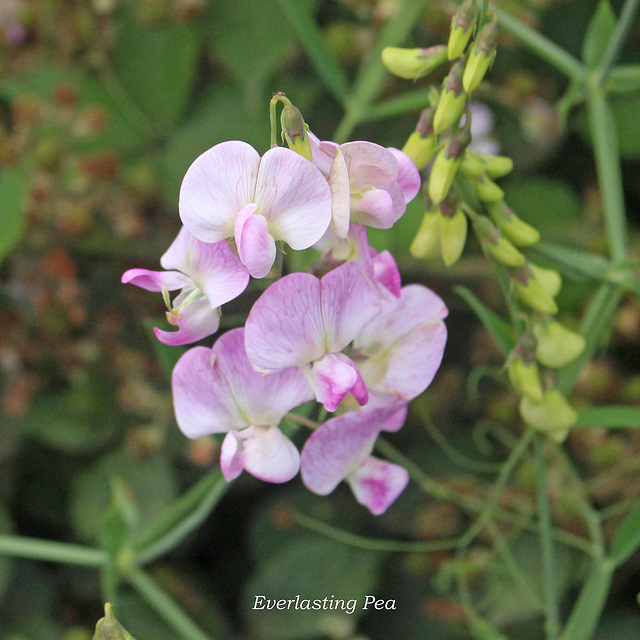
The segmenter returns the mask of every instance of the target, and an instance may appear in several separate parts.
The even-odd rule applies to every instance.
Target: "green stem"
[[[616,61],[631,29],[636,13],[640,7],[640,0],[626,0],[625,4],[623,8],[615,31],[608,45],[603,61],[599,79],[601,86],[605,83],[613,65]]]
[[[500,26],[536,54],[573,80],[582,83],[585,79],[585,70],[582,64],[573,56],[541,34],[537,31],[526,25],[509,13],[500,9],[496,9]]]
[[[165,621],[183,640],[211,640],[211,637],[204,633],[170,596],[163,591],[146,573],[139,569],[134,568],[126,575],[127,579],[139,594]]]
[[[610,71],[606,87],[609,91],[617,93],[630,93],[640,91],[640,65],[622,65],[614,68]]]
[[[546,636],[548,640],[555,640],[558,636],[560,629],[559,596],[555,552],[552,536],[552,526],[550,505],[546,480],[546,462],[544,448],[544,436],[540,433],[536,433],[535,444],[535,461],[539,522],[540,545],[543,568],[543,577],[546,619],[545,624]]]
[[[345,114],[332,139],[339,143],[344,142],[350,135],[353,130],[362,120],[370,104],[380,92],[386,76],[386,70],[381,61],[381,54],[384,47],[389,46],[397,46],[405,40],[424,9],[424,0],[402,0],[399,8],[394,16],[385,25],[382,29],[375,45],[372,49],[356,80],[352,96],[347,103]]]
[[[429,97],[432,89],[428,88],[407,92],[399,96],[382,101],[370,107],[362,116],[361,122],[381,120],[414,111],[423,109],[429,102]]]
[[[55,542],[20,536],[10,535],[0,535],[0,555],[19,557],[29,559],[91,567],[101,567],[108,562],[108,554],[104,551],[79,545]]]

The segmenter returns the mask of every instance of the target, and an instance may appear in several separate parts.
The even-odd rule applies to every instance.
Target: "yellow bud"
[[[535,360],[531,362],[526,362],[522,356],[517,355],[513,358],[508,366],[507,370],[510,382],[517,392],[535,402],[542,402],[543,397],[543,393],[537,364]]]
[[[540,313],[553,315],[557,313],[558,307],[553,299],[528,268],[525,267],[514,273],[513,278],[516,293],[521,300],[530,307],[540,312]]]
[[[550,437],[558,442],[562,442],[566,438],[568,431],[576,422],[578,417],[575,411],[557,389],[551,389],[544,392],[542,402],[535,402],[524,396],[520,402],[520,413],[525,422],[534,428],[544,432]]]
[[[499,33],[497,25],[497,18],[494,14],[492,21],[482,27],[477,36],[468,58],[463,77],[463,85],[467,93],[470,93],[478,87],[482,81],[487,71],[493,62],[495,56]]]
[[[459,8],[452,20],[451,29],[447,47],[449,60],[453,60],[459,57],[464,51],[472,34],[476,22],[477,10],[477,4],[476,0],[465,0]]]
[[[501,201],[504,197],[504,191],[499,186],[486,176],[483,176],[476,185],[476,191],[479,199],[483,202],[492,203]]]
[[[462,85],[462,77],[464,70],[464,63],[459,60],[452,68],[444,83],[444,88],[438,102],[433,123],[434,127],[435,133],[439,134],[453,126],[461,117],[465,107],[468,95],[464,92]]]
[[[555,320],[535,322],[533,332],[537,340],[536,357],[543,365],[552,368],[560,368],[576,359],[584,350],[586,343],[582,336],[568,329]]]
[[[453,216],[449,215],[442,215],[440,222],[440,248],[442,257],[446,266],[451,266],[457,262],[461,255],[465,245],[467,233],[467,219],[462,209],[458,207]]]
[[[437,211],[430,211],[425,213],[422,221],[421,226],[412,243],[410,249],[411,254],[416,258],[423,259],[432,259],[440,256],[440,226],[441,214]]]
[[[505,176],[513,170],[513,160],[506,156],[494,156],[486,154],[481,154],[480,156],[484,164],[487,175],[492,178],[500,178]]]
[[[390,72],[399,77],[410,80],[415,80],[429,73],[447,60],[447,53],[446,46],[442,45],[437,45],[433,47],[424,49],[420,48],[409,49],[393,47],[387,47],[382,50],[382,61],[384,65]]]
[[[418,131],[414,131],[409,137],[402,150],[406,154],[411,158],[418,170],[422,170],[434,157],[437,145],[435,136],[431,135],[424,137]]]
[[[534,277],[536,278],[551,297],[555,298],[558,294],[562,286],[562,279],[559,273],[555,270],[540,267],[534,264],[530,264],[529,266]]]
[[[448,155],[446,146],[438,154],[433,164],[429,178],[428,189],[428,193],[431,200],[434,204],[439,204],[447,197],[456,174],[460,163],[460,159]]]
[[[460,169],[464,174],[473,179],[480,179],[485,173],[485,165],[479,157],[468,149],[467,149],[463,157]]]
[[[540,234],[535,228],[521,220],[506,204],[502,199],[488,206],[490,215],[498,227],[513,244],[520,247],[526,247],[537,243],[540,238]]]
[[[487,249],[494,258],[503,264],[510,267],[517,267],[522,266],[525,262],[525,258],[505,237],[500,237],[495,244],[487,243],[485,245]]]

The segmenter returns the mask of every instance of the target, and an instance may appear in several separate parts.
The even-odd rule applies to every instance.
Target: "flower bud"
[[[551,297],[555,298],[558,294],[562,286],[562,279],[560,275],[556,270],[544,268],[538,266],[530,263],[529,266],[534,276]]]
[[[463,79],[463,85],[466,92],[471,93],[479,86],[492,63],[495,57],[499,34],[496,16],[481,29],[477,36],[470,53],[466,64]]]
[[[284,138],[289,148],[310,161],[313,157],[307,128],[300,110],[291,103],[287,101],[284,105],[281,115],[281,125]]]
[[[443,260],[446,266],[451,266],[457,262],[461,255],[465,245],[467,234],[467,218],[459,204],[458,198],[450,194],[449,198],[441,204],[440,209],[441,214],[440,225],[440,249]]]
[[[427,211],[424,215],[421,226],[412,243],[410,249],[411,254],[416,258],[423,259],[432,259],[440,256],[440,224],[441,216],[439,211]]]
[[[481,159],[484,164],[486,173],[490,178],[500,178],[505,176],[513,170],[513,160],[506,156],[496,156],[485,154],[479,154]]]
[[[551,438],[557,442],[561,442],[566,438],[569,428],[575,424],[578,417],[575,411],[557,389],[551,389],[544,392],[542,402],[535,402],[525,396],[521,399],[519,407],[522,418],[529,426],[544,432]]]
[[[105,604],[105,616],[98,621],[93,639],[94,640],[135,640],[122,626],[116,619],[113,613],[113,609],[110,603]]]
[[[464,174],[473,179],[476,180],[485,175],[485,165],[478,155],[474,153],[469,149],[467,149],[463,157],[460,169]]]
[[[535,402],[542,402],[543,396],[543,392],[535,352],[536,344],[536,340],[533,334],[529,333],[525,333],[520,339],[509,360],[507,367],[508,376],[511,383],[515,390],[520,394],[525,396]]]
[[[474,30],[477,16],[477,0],[465,0],[459,8],[452,20],[450,33],[447,50],[449,60],[453,60],[459,57],[464,51]]]
[[[507,240],[490,220],[483,216],[477,216],[474,220],[474,227],[479,238],[484,248],[499,262],[507,266],[514,267],[522,266],[525,262],[525,257]]]
[[[406,154],[411,158],[418,170],[423,169],[432,159],[435,154],[436,148],[436,140],[433,128],[433,121],[435,110],[433,107],[428,107],[422,111],[415,131],[409,137],[402,150]]]
[[[444,147],[437,155],[431,170],[428,187],[428,193],[431,200],[434,204],[438,204],[444,200],[447,196],[461,162],[462,157],[466,148],[471,141],[470,126],[470,119],[467,117],[467,122],[464,127],[457,131],[451,136]]]
[[[558,307],[553,299],[541,284],[534,276],[532,272],[528,267],[525,266],[511,273],[516,293],[521,300],[530,307],[541,313],[553,315],[557,313]]]
[[[426,75],[439,66],[447,60],[447,50],[445,45],[437,45],[429,48],[418,48],[410,49],[391,47],[384,48],[382,52],[382,61],[387,70],[399,77],[410,80],[414,80]]]
[[[479,181],[476,185],[476,191],[479,199],[483,202],[492,203],[501,201],[504,197],[504,191],[495,183],[485,175]]]
[[[580,335],[568,329],[555,320],[544,320],[533,324],[533,332],[537,340],[536,356],[540,363],[551,368],[560,368],[574,360],[585,350],[585,339]]]
[[[433,122],[435,133],[439,134],[453,126],[460,118],[464,110],[468,96],[463,89],[462,82],[462,78],[464,71],[464,65],[463,61],[458,61],[451,69],[449,74],[445,80],[444,87],[439,99]]]
[[[519,247],[526,247],[536,244],[540,238],[540,234],[535,228],[521,220],[501,198],[500,200],[489,205],[488,209],[492,219],[506,237],[515,245]]]

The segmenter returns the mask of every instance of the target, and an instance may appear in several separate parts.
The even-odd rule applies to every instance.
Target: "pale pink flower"
[[[228,482],[239,476],[244,470],[262,480],[277,483],[287,482],[297,474],[299,467],[299,454],[295,446],[278,428],[283,416],[292,409],[313,398],[313,394],[304,376],[295,368],[282,371],[270,376],[264,376],[254,370],[245,353],[243,328],[238,328],[225,333],[215,343],[212,349],[201,347],[192,348],[181,357],[174,370],[172,380],[175,414],[180,429],[191,439],[215,433],[227,433],[221,449],[221,470]]]
[[[262,278],[270,272],[276,257],[276,241],[284,241],[296,250],[306,249],[319,240],[325,232],[331,220],[332,197],[330,187],[319,170],[310,162],[293,151],[279,147],[267,151],[262,158],[253,147],[241,141],[230,141],[216,145],[197,158],[186,173],[180,190],[179,209],[182,222],[195,236],[204,242],[211,243],[233,238],[241,261],[253,277]]]

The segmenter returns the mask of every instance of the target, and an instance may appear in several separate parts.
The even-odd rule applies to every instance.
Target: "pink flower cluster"
[[[446,306],[432,291],[420,285],[401,286],[399,271],[390,252],[379,253],[369,246],[365,226],[389,229],[420,190],[420,175],[406,154],[365,141],[337,145],[311,136],[313,163],[287,148],[273,148],[261,157],[250,145],[236,140],[218,144],[196,159],[186,174],[180,192],[179,212],[184,226],[161,260],[164,271],[129,269],[121,280],[151,291],[162,292],[168,307],[167,319],[178,331],[155,330],[158,339],[172,346],[196,342],[219,330],[220,307],[243,293],[251,278],[264,278],[272,271],[281,241],[296,251],[314,246],[322,254],[315,273],[291,273],[272,283],[254,304],[244,327],[227,331],[211,347],[197,346],[186,352],[176,364],[172,381],[176,417],[179,427],[190,438],[226,432],[221,452],[221,470],[228,481],[246,472],[274,484],[289,481],[300,471],[304,484],[313,492],[326,496],[344,479],[358,500],[375,514],[383,513],[408,484],[407,470],[371,455],[379,433],[401,429],[409,402],[427,388],[441,363],[446,340]],[[301,453],[279,427],[286,413],[313,399],[335,414],[307,438]]]

